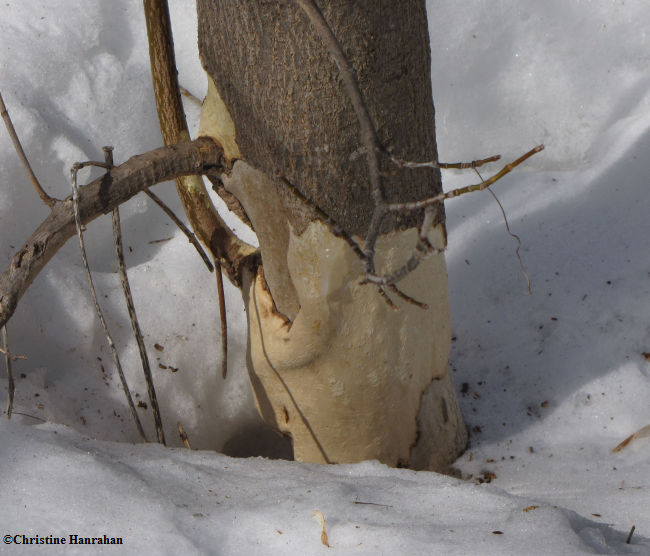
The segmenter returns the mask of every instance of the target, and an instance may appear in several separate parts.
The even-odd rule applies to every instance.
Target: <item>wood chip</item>
[[[624,440],[611,451],[615,452],[619,452],[624,448],[632,441],[639,438],[650,437],[650,425],[646,425],[628,437]]]
[[[325,520],[324,516],[322,512],[315,509],[312,513],[312,518],[316,520],[320,524],[321,528],[321,541],[324,546],[330,547],[326,530],[325,524]]]

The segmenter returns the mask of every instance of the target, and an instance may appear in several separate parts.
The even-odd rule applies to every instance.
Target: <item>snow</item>
[[[450,363],[471,437],[469,449],[455,464],[463,479],[386,467],[376,462],[326,467],[243,455],[277,455],[286,449],[262,428],[252,401],[245,365],[245,320],[239,293],[227,284],[230,340],[229,377],[221,380],[218,312],[214,280],[185,240],[150,201],[140,196],[121,208],[131,284],[152,362],[170,448],[139,443],[90,300],[76,244],[71,240],[34,282],[8,326],[12,351],[30,357],[15,363],[17,416],[0,420],[0,454],[4,473],[0,498],[2,535],[123,537],[126,553],[315,554],[332,550],[342,554],[650,554],[650,440],[641,437],[616,454],[611,449],[650,421],[650,365],[641,354],[650,351],[650,269],[647,233],[650,118],[648,7],[646,1],[429,1],[433,78],[441,161],[471,160],[501,152],[507,162],[542,141],[547,148],[493,187],[522,243],[520,254],[533,284],[530,295],[497,205],[486,191],[448,202],[448,262],[454,338]],[[101,146],[114,145],[117,162],[161,144],[151,90],[141,3],[131,0],[100,2],[5,2],[0,23],[0,89],[35,170],[52,196],[69,195],[68,169],[75,160],[102,159]],[[87,237],[91,267],[133,391],[147,397],[115,270],[109,222],[103,219],[88,226]],[[46,213],[24,174],[6,134],[0,132],[0,259],[4,265]],[[181,84],[199,96],[206,87],[196,53],[194,3],[171,2]],[[447,190],[475,181],[473,174],[449,171],[444,175]],[[183,450],[174,430],[181,420],[196,451]],[[180,214],[172,183],[155,189]],[[314,511],[322,512],[331,549],[324,547]],[[83,553],[85,546],[50,547],[53,553]],[[198,126],[198,107],[186,103],[191,125]],[[140,410],[152,439],[151,410]],[[24,546],[11,546],[13,553],[33,552]],[[629,545],[624,542],[632,525],[637,527]]]

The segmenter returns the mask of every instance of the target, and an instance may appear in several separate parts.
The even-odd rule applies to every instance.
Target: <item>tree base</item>
[[[443,255],[433,255],[399,284],[405,293],[429,305],[428,311],[397,299],[398,311],[391,308],[371,284],[362,285],[363,272],[359,261],[345,241],[334,236],[325,224],[315,221],[299,236],[291,233],[287,255],[289,273],[301,307],[292,321],[277,311],[261,268],[246,278],[244,291],[249,323],[249,372],[259,411],[267,423],[292,438],[295,458],[300,461],[323,463],[346,463],[377,459],[388,465],[445,471],[466,446],[467,435],[448,370],[450,331],[446,268]],[[383,236],[378,244],[379,267],[393,268],[403,263],[415,243],[417,230],[412,229]],[[443,233],[441,225],[430,234],[430,241],[442,246]]]

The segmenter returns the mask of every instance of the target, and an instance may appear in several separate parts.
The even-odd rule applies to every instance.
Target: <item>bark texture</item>
[[[339,223],[348,233],[363,235],[367,230],[373,208],[364,155],[350,160],[360,148],[358,123],[335,64],[303,13],[292,0],[254,1],[243,3],[230,0],[198,0],[199,46],[202,63],[213,80],[237,128],[237,141],[242,159],[271,177],[283,176]],[[383,146],[392,149],[397,157],[410,160],[437,160],[435,126],[430,74],[430,59],[425,4],[422,0],[387,1],[377,0],[326,0],[318,4],[357,73],[358,81]],[[440,172],[422,169],[414,171],[393,173],[385,182],[387,200],[391,202],[422,199],[441,192]],[[415,226],[422,216],[415,214],[400,217],[399,225],[386,221],[386,230]],[[311,218],[293,209],[288,218],[299,233]],[[395,169],[385,160],[383,170],[392,173]],[[441,207],[438,221],[444,220]]]

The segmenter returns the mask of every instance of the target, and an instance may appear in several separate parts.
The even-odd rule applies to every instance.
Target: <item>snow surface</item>
[[[12,351],[30,357],[14,364],[18,380],[14,419],[0,421],[2,476],[0,511],[3,534],[124,537],[126,553],[305,554],[333,551],[343,554],[650,554],[650,440],[638,438],[618,454],[611,451],[621,440],[650,422],[650,365],[641,354],[650,351],[650,260],[648,254],[650,147],[649,5],[644,1],[467,0],[429,2],[433,81],[441,161],[471,160],[500,152],[509,161],[542,141],[547,148],[494,187],[522,244],[521,255],[533,283],[530,297],[498,208],[487,191],[448,202],[448,261],[454,337],[451,362],[463,412],[472,433],[469,450],[455,463],[464,480],[430,473],[390,469],[376,462],[336,466],[320,466],[245,456],[278,455],[284,448],[261,425],[253,404],[245,367],[245,320],[239,294],[228,285],[230,367],[227,381],[220,380],[218,316],[214,280],[184,238],[142,195],[122,207],[127,258],[136,304],[154,365],[156,382],[169,443],[180,447],[174,428],[180,419],[197,451],[139,443],[92,307],[75,240],[69,242],[34,282],[8,326]],[[161,144],[151,91],[142,5],[135,0],[4,2],[0,22],[0,87],[30,160],[51,195],[69,194],[68,169],[74,161],[102,158],[101,146],[112,144],[117,162]],[[133,390],[145,399],[137,352],[119,290],[108,218],[87,226],[90,263]],[[4,265],[46,214],[25,176],[6,134],[0,131],[0,256]],[[196,51],[194,2],[171,1],[181,84],[200,97],[206,87]],[[445,187],[450,189],[478,179],[470,173],[446,172]],[[181,214],[172,183],[155,189]],[[324,547],[314,510],[323,513],[331,549]],[[85,546],[58,546],[51,552],[86,553]],[[192,125],[197,125],[198,107],[186,103]],[[150,410],[139,410],[153,439]],[[637,526],[630,544],[624,543],[632,524]],[[14,544],[11,553],[34,551]]]

